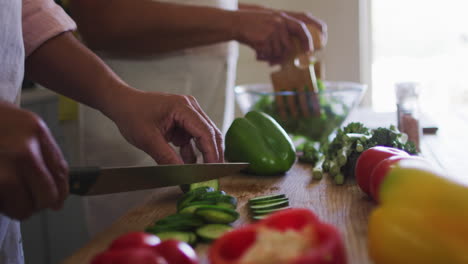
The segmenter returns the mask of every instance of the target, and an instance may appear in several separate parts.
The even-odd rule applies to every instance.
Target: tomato
[[[391,169],[396,166],[396,163],[401,160],[410,157],[398,156],[392,156],[381,161],[375,166],[371,173],[370,178],[370,194],[373,199],[378,202],[378,191],[381,183]]]
[[[96,256],[91,262],[91,264],[127,264],[131,263],[146,264],[168,264],[164,257],[158,254],[153,250],[149,248],[128,248],[130,249],[118,250],[114,250],[106,251]]]
[[[171,239],[170,240],[166,240],[162,242],[158,245],[154,247],[154,251],[162,256],[166,259],[169,264],[197,264],[198,260],[197,256],[195,252],[190,245],[187,244],[187,243]]]
[[[154,247],[162,241],[158,237],[152,234],[141,232],[133,232],[121,236],[114,240],[110,246],[108,250],[117,250],[131,248]]]
[[[300,231],[309,226],[312,227],[314,237],[309,239],[315,241],[309,250],[304,254],[296,258],[289,261],[288,264],[343,264],[347,263],[344,247],[339,233],[335,227],[321,222],[313,212],[307,209],[288,209],[273,214],[257,223],[245,226],[227,233],[215,241],[209,251],[210,264],[237,264],[240,260],[245,252],[255,243],[258,229],[262,227],[266,227],[282,231],[294,229]],[[304,232],[303,236],[310,236],[311,232]],[[282,245],[278,245],[278,250],[281,251]]]
[[[394,148],[382,146],[377,146],[368,149],[361,154],[357,161],[355,169],[355,176],[358,184],[362,191],[369,195],[370,193],[370,176],[375,166],[381,161],[387,158],[394,156],[403,156],[407,157],[410,156],[408,153],[402,150]]]

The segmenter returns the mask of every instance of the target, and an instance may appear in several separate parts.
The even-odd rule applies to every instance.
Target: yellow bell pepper
[[[468,264],[468,187],[445,178],[439,173],[427,166],[427,163],[413,160],[404,160],[391,170],[384,180],[379,191],[379,198],[382,204],[371,215],[369,222],[368,239],[369,253],[375,264],[402,264],[406,263],[417,264],[437,264],[441,263],[460,264]]]

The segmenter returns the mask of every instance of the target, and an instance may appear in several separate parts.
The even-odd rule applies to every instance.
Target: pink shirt
[[[51,0],[23,0],[22,18],[23,28],[23,37],[26,57],[32,53],[37,48],[49,39],[54,37],[66,31],[74,30],[77,27],[73,20],[65,13],[63,9]]]

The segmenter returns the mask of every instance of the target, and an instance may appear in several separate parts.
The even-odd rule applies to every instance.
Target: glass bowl
[[[243,114],[253,110],[258,110],[266,113],[270,115],[293,137],[304,137],[310,140],[321,141],[327,138],[335,129],[341,125],[353,108],[355,108],[361,101],[366,89],[366,85],[352,82],[324,82],[319,82],[319,98],[321,109],[321,116],[300,117],[294,118],[290,116],[284,119],[279,116],[275,102],[275,96],[284,96],[286,101],[288,96],[296,96],[299,92],[292,91],[274,92],[271,84],[256,84],[240,85],[235,87],[236,100]]]

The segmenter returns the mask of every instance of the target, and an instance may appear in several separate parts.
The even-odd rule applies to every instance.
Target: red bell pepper
[[[273,214],[263,220],[256,223],[239,228],[227,233],[215,241],[209,251],[210,264],[233,264],[250,263],[243,258],[247,252],[260,243],[261,232],[271,232],[266,230],[270,230],[275,233],[285,234],[292,231],[297,236],[302,236],[303,241],[308,241],[307,246],[299,255],[292,256],[283,262],[289,264],[347,264],[344,247],[339,233],[336,228],[332,226],[319,221],[313,212],[307,209],[288,209]],[[276,252],[284,253],[286,245],[297,242],[298,239],[291,239],[268,246],[274,246]],[[279,263],[277,258],[269,263]],[[269,262],[265,257],[265,263]]]
[[[371,173],[377,164],[383,160],[390,157],[396,156],[400,156],[409,157],[410,155],[406,152],[402,150],[394,148],[382,146],[375,146],[363,152],[359,157],[356,163],[355,172],[356,181],[363,192],[370,195],[370,181]]]
[[[379,202],[379,189],[383,181],[387,176],[391,170],[397,166],[401,160],[417,160],[421,162],[427,162],[420,157],[414,156],[401,156],[397,155],[385,159],[379,162],[374,168],[371,173],[369,181],[370,181],[370,194],[373,199],[377,202]],[[429,167],[429,162],[428,165]]]
[[[174,240],[167,240],[162,242],[157,236],[141,232],[132,232],[124,235],[116,239],[107,250],[94,257],[91,264],[126,264],[130,263],[147,264],[198,264],[198,259],[195,252],[187,243]]]

